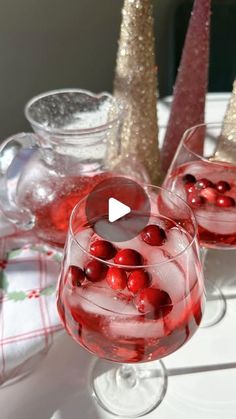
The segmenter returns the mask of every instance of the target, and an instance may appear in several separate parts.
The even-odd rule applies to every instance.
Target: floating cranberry
[[[218,198],[218,194],[216,190],[216,189],[209,187],[208,188],[202,189],[200,192],[200,196],[204,198],[205,198],[208,203],[215,204],[216,202],[217,196]]]
[[[202,178],[198,180],[195,185],[196,189],[204,189],[208,187],[214,187],[214,185],[209,179],[205,178]]]
[[[176,227],[176,223],[173,221],[169,219],[165,219],[167,220],[164,220],[165,228],[166,231],[168,231],[173,228]]]
[[[224,181],[219,181],[216,185],[216,189],[221,193],[225,193],[225,192],[230,190],[231,188],[230,184],[228,182]]]
[[[186,183],[185,186],[186,191],[189,193],[193,192],[197,189],[195,189],[195,184],[191,183]]]
[[[83,270],[77,266],[73,265],[71,265],[68,270],[67,276],[69,280],[73,287],[79,287],[85,279],[85,274]]]
[[[196,178],[193,175],[189,174],[185,174],[182,178],[182,179],[185,185],[186,184],[193,184],[196,182]]]
[[[115,264],[130,266],[138,266],[142,265],[143,260],[141,254],[135,250],[131,249],[123,249],[119,251],[118,252],[114,259]]]
[[[129,290],[130,291],[135,294],[141,290],[141,289],[146,288],[150,285],[150,277],[148,273],[142,270],[135,270],[129,275],[127,286]]]
[[[199,207],[204,204],[205,200],[204,198],[197,193],[195,192],[193,192],[188,195],[188,202],[190,206],[191,204],[191,206],[196,208]]]
[[[217,198],[216,202],[216,206],[225,208],[234,207],[235,205],[235,200],[231,197],[224,195],[219,195]]]
[[[101,262],[96,260],[93,260],[87,263],[85,270],[85,274],[87,278],[88,279],[93,282],[97,282],[105,278],[107,272],[107,268],[106,265]]]
[[[107,260],[113,258],[116,252],[116,250],[112,243],[109,242],[104,240],[97,240],[91,244],[90,249],[90,253],[95,256],[102,259]]]
[[[151,313],[155,314],[155,318],[160,317],[166,314],[171,310],[171,306],[172,302],[169,294],[162,290],[154,288],[143,288],[137,295],[135,299],[135,305],[139,312],[144,314]]]
[[[164,242],[166,239],[166,234],[164,230],[160,227],[156,225],[147,225],[143,230],[141,234],[141,237],[144,242],[152,246],[161,246]]]
[[[122,290],[126,288],[127,284],[127,275],[124,269],[116,267],[110,267],[107,274],[106,280],[109,286],[114,290]]]

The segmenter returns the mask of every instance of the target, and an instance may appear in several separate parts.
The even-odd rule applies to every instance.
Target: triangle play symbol
[[[109,198],[108,205],[108,218],[111,223],[116,221],[131,212],[131,208],[128,206],[119,201],[114,198]]]

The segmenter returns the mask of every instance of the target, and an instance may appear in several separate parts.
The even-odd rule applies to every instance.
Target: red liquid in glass
[[[114,361],[131,363],[133,362],[150,361],[161,358],[175,351],[187,341],[197,329],[202,317],[203,293],[203,284],[199,277],[199,268],[194,248],[190,245],[191,239],[187,232],[172,222],[172,228],[166,230],[167,239],[162,246],[150,246],[142,241],[140,236],[124,243],[113,243],[117,251],[124,248],[130,248],[139,252],[143,258],[143,269],[150,274],[151,281],[150,287],[160,289],[168,294],[171,300],[170,304],[158,307],[158,311],[150,311],[144,314],[139,311],[135,302],[137,297],[126,288],[118,291],[110,288],[105,278],[95,283],[85,279],[81,286],[72,285],[68,262],[61,274],[58,296],[58,308],[60,316],[67,331],[75,340],[91,352],[102,358]],[[77,246],[71,247],[69,264],[78,266],[84,270],[91,257],[79,251]],[[77,234],[77,239],[83,248],[89,250],[91,243],[96,239],[92,229],[85,229]],[[170,225],[169,220],[155,216],[155,224],[163,227]],[[173,257],[189,246],[180,256],[172,260]],[[125,273],[130,275],[130,270]]]
[[[54,246],[63,247],[65,243],[69,222],[70,215],[75,205],[89,193],[98,183],[111,176],[108,172],[87,176],[67,177],[50,180],[50,191],[46,198],[42,199],[39,193],[35,194],[31,192],[25,195],[21,204],[31,210],[35,217],[35,226],[34,231],[39,238]]]
[[[236,203],[236,167],[230,164],[220,163],[215,164],[205,161],[193,161],[178,167],[176,171],[167,179],[165,185],[168,189],[172,190],[188,202],[194,211],[197,220],[199,237],[202,246],[214,248],[223,247],[227,247],[231,248],[236,246],[236,206],[232,205],[227,207],[217,205],[212,201],[211,197],[215,190],[217,197],[219,195],[232,198]],[[186,188],[183,178],[187,174],[192,174],[198,181],[203,178],[210,180],[213,184],[210,190],[197,190],[198,195],[204,196],[203,202],[198,205],[192,205],[189,199],[189,193]],[[216,190],[216,184],[221,181],[225,181],[230,185],[230,189],[222,193]]]

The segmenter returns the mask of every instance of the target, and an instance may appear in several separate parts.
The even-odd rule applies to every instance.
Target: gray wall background
[[[23,109],[25,102],[34,95],[51,89],[65,87],[79,87],[97,91],[112,88],[112,72],[114,67],[116,46],[115,41],[118,36],[121,0],[0,0],[0,138],[28,127],[24,120]]]
[[[7,136],[19,131],[30,129],[23,115],[24,104],[33,96],[48,90],[66,87],[76,87],[83,88],[96,92],[107,90],[112,92],[113,76],[115,66],[123,0],[0,0],[0,141]],[[154,4],[157,63],[159,67],[159,88],[161,97],[171,93],[176,67],[173,44],[175,37],[173,21],[177,7],[185,2],[190,2],[194,0],[153,0]],[[212,0],[223,5],[229,2],[236,4],[236,0]]]
[[[51,89],[67,87],[76,87],[85,88],[95,92],[106,90],[112,92],[112,87],[120,25],[123,0],[0,0],[0,140],[16,132],[28,129],[28,123],[24,120],[23,110],[24,104],[34,95]],[[164,45],[164,36],[166,22],[163,16],[163,5],[173,4],[173,0],[155,0],[155,28],[159,27],[158,21],[162,22],[163,31],[157,30],[157,50],[159,49],[158,45]],[[165,61],[166,47],[162,51],[162,60]],[[168,76],[166,72],[162,78],[164,80]],[[165,90],[164,82],[160,80],[163,86],[162,90]]]

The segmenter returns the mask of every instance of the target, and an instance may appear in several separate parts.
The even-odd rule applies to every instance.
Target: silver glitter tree
[[[236,78],[233,84],[233,89],[232,93],[223,122],[222,131],[220,136],[218,140],[218,144],[217,149],[215,153],[214,160],[230,162],[236,164]]]

